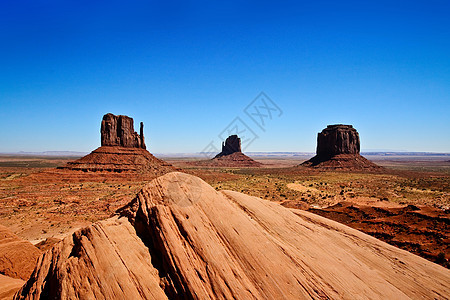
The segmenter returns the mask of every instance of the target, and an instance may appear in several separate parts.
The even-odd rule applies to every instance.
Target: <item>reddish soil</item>
[[[155,157],[151,153],[144,149],[138,148],[130,148],[114,146],[102,146],[93,151],[89,154],[75,161],[67,163],[66,165],[59,168],[64,169],[75,170],[87,172],[98,171],[104,171],[120,173],[123,172],[133,172],[142,173],[159,176],[175,170],[175,168],[166,162]]]
[[[247,156],[241,152],[236,152],[231,154],[213,158],[213,159],[209,160],[197,161],[193,162],[189,162],[189,164],[195,166],[218,167],[229,167],[233,168],[244,167],[261,167],[262,163],[258,162]]]
[[[108,171],[87,171],[64,169],[41,169],[42,163],[36,164],[37,168],[0,167],[0,223],[22,238],[30,241],[34,244],[49,238],[61,239],[78,229],[98,220],[107,218],[119,208],[132,200],[140,189],[151,179],[157,177],[157,173],[129,171],[114,172]],[[372,170],[354,173],[343,170],[336,172],[304,167],[280,168],[208,168],[191,166],[187,172],[203,178],[216,189],[234,190],[283,204],[285,206],[306,209],[310,207],[326,207],[344,200],[355,202],[354,207],[373,206],[369,203],[357,202],[366,199],[373,199],[391,204],[395,203],[400,205],[411,204],[421,208],[419,212],[427,210],[420,205],[435,206],[437,213],[448,210],[450,180],[448,175],[432,172],[401,171],[385,169],[381,172]],[[427,237],[426,232],[438,232],[440,227],[445,239],[413,240],[402,246],[402,236],[392,238],[390,243],[418,254],[418,244],[424,257],[434,261],[443,257],[441,253],[448,259],[448,248],[441,246],[448,244],[448,215],[436,218],[432,221],[417,221],[406,213],[399,215],[397,223],[409,227],[417,226],[417,232],[421,231],[425,232],[423,236]],[[370,229],[376,217],[365,219],[352,217],[353,210],[337,213],[328,208],[320,211],[330,218],[339,221],[332,215],[346,216],[350,219],[343,223],[369,233],[363,227]],[[287,187],[292,183],[309,188],[303,192]],[[392,229],[391,236],[397,233]],[[41,246],[46,247],[46,241]]]
[[[2,168],[2,176],[7,176],[0,181],[0,223],[8,228],[21,237],[36,244],[47,238],[61,238],[80,228],[88,225],[95,221],[109,217],[115,210],[129,202],[146,182],[176,169],[171,166],[162,165],[159,169],[149,170],[112,172],[106,171],[59,169],[52,168],[40,170],[25,168]]]
[[[383,168],[379,166],[362,156],[358,154],[339,154],[326,159],[316,156],[305,162],[300,165],[307,167],[311,167],[322,170],[346,170],[350,171],[369,170],[382,170]]]
[[[441,265],[450,269],[450,233],[449,229],[450,219],[449,210],[445,211],[429,207],[409,205],[404,207],[398,208],[378,207],[359,205],[349,202],[342,202],[332,206],[322,209],[318,209],[310,208],[309,211],[339,222],[366,233],[400,248],[416,254]]]

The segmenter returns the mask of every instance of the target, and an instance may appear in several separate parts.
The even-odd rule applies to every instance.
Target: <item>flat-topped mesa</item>
[[[346,125],[338,124],[336,125],[328,125],[322,132],[318,133],[317,144],[317,155],[323,157],[330,157],[341,154],[360,154],[360,141],[358,132],[354,129],[352,125]]]
[[[335,124],[337,125],[329,125],[318,134],[316,156],[301,164],[304,166],[325,169],[329,169],[333,170],[337,169],[348,170],[378,170],[383,169],[360,155],[360,142],[359,135],[355,128],[351,125]]]
[[[109,113],[104,115],[102,120],[101,127],[101,146],[118,146],[130,148],[139,148],[146,149],[144,138],[143,129],[143,122],[140,123],[140,134],[134,131],[134,124],[133,119],[127,116],[121,115],[116,116],[116,115]]]
[[[241,149],[241,139],[236,135],[230,135],[222,144],[222,151],[216,157],[224,156],[225,155],[229,155],[238,152],[242,152]]]

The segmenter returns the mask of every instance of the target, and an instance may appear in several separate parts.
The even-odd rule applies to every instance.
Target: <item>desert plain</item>
[[[202,159],[198,157],[180,157],[162,156],[166,161],[188,173],[198,176],[218,190],[232,190],[278,203],[286,207],[308,210],[343,223],[447,267],[450,257],[449,238],[450,182],[450,166],[449,157],[422,155],[407,156],[399,155],[365,155],[379,165],[386,167],[384,171],[370,173],[364,172],[320,171],[297,167],[309,157],[305,154],[296,156],[288,154],[271,155],[260,154],[253,157],[263,164],[263,168],[223,168],[191,166],[188,162]],[[1,155],[0,160],[0,223],[22,238],[36,244],[50,238],[60,239],[77,229],[108,217],[118,209],[132,200],[149,178],[117,173],[112,174],[104,173],[67,172],[55,168],[79,157],[64,157]]]
[[[102,121],[102,146],[85,156],[0,155],[0,296],[4,299],[119,299],[240,298],[272,299],[325,298],[345,299],[364,298],[447,298],[449,266],[450,155],[425,153],[367,153],[364,158],[359,152],[359,136],[351,125],[330,125],[318,136],[333,132],[323,147],[337,154],[321,156],[319,147],[316,155],[301,153],[242,153],[240,138],[231,135],[222,145],[222,152],[212,159],[188,155],[156,157],[147,151],[143,136],[133,132],[132,118],[107,114]],[[128,132],[115,127],[130,121]],[[335,151],[328,149],[331,142],[338,146]]]

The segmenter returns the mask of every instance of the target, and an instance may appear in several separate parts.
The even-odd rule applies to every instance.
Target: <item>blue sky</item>
[[[219,146],[218,134],[236,117],[240,117],[259,137],[245,150],[250,151],[315,151],[317,133],[331,123],[353,124],[360,134],[362,148],[419,151],[450,152],[450,32],[450,1],[228,1],[222,4],[206,1],[24,1],[0,1],[0,152],[62,150],[91,151],[100,145],[99,129],[102,115],[109,112],[130,115],[137,122],[143,121],[149,151],[157,153],[200,152],[212,141]],[[284,112],[268,120],[264,132],[243,112],[244,108],[263,90]]]

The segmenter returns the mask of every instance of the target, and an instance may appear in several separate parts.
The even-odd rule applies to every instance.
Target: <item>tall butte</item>
[[[140,123],[140,134],[137,134],[134,130],[134,125],[133,119],[127,116],[121,115],[117,116],[110,113],[104,115],[102,120],[101,127],[101,146],[117,146],[131,148],[138,148],[147,149],[144,141],[143,122]]]
[[[143,122],[140,123],[140,134],[134,131],[134,120],[129,116],[109,114],[104,115],[101,124],[101,146],[87,155],[77,160],[68,163],[60,169],[75,170],[89,172],[127,172],[138,173],[155,176],[159,176],[168,172],[175,170],[175,168],[166,162],[155,157],[151,153],[146,150],[143,128]]]
[[[316,156],[301,164],[304,166],[325,169],[344,169],[348,170],[381,169],[380,167],[360,155],[360,142],[359,135],[355,128],[351,125],[335,124],[337,125],[329,125],[318,134]]]

